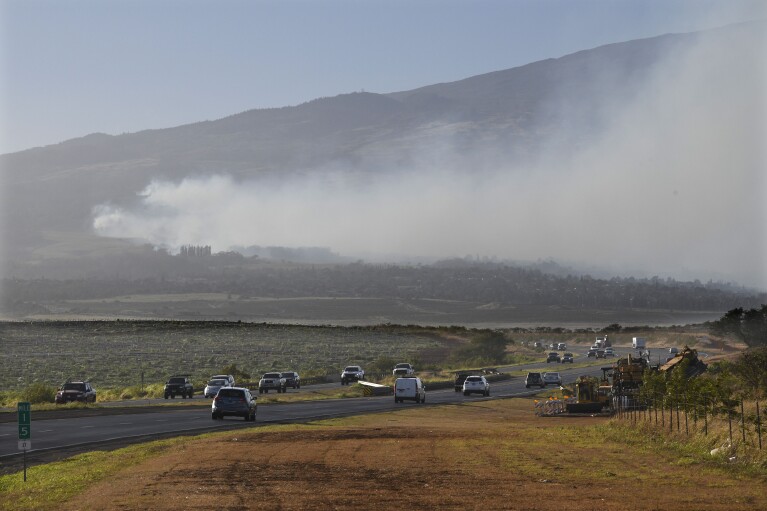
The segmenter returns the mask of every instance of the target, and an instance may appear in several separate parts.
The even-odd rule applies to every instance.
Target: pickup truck
[[[258,389],[260,394],[264,393],[268,393],[269,390],[277,390],[278,393],[286,392],[286,381],[279,372],[270,372],[264,374],[260,380]]]
[[[408,363],[399,363],[395,365],[393,371],[393,375],[401,377],[412,376],[416,373],[412,365]]]
[[[364,370],[359,366],[348,366],[344,368],[341,374],[341,384],[346,385],[351,382],[355,382],[360,380],[364,380],[365,376]]]

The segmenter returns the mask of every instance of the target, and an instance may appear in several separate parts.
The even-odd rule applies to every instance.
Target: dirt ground
[[[141,464],[123,470],[117,477],[100,483],[60,507],[69,510],[331,510],[390,511],[394,509],[485,510],[705,510],[767,509],[767,479],[739,476],[704,462],[633,448],[605,439],[597,426],[605,418],[541,418],[534,416],[531,401],[518,399],[435,407],[405,405],[397,412],[306,425],[254,428],[191,441]]]

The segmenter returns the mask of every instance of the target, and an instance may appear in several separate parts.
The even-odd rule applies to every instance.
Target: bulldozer
[[[567,413],[600,413],[602,409],[610,406],[611,398],[611,387],[607,378],[607,371],[612,368],[602,368],[603,372],[603,377],[601,380],[592,376],[582,376],[576,379],[575,386],[575,394],[576,402],[567,403],[566,406]]]
[[[700,375],[707,369],[707,365],[701,361],[698,357],[697,351],[685,345],[683,349],[659,368],[659,371],[663,373],[669,374],[678,367],[681,367],[682,362],[686,360],[690,362],[686,365],[686,377],[691,378]]]

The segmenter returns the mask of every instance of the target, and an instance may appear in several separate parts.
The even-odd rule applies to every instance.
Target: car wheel
[[[243,416],[244,420],[246,421],[250,421],[250,414],[246,412]]]
[[[487,397],[491,396],[490,395],[490,390],[488,390],[490,389],[486,390],[485,395]]]
[[[426,398],[425,393],[421,399],[421,403],[425,403],[426,402]]]

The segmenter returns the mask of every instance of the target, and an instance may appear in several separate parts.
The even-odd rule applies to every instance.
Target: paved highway
[[[212,421],[209,407],[160,407],[155,412],[35,420],[33,412],[31,438],[33,449],[27,454],[33,458],[51,459],[106,446],[121,445],[157,438],[200,433],[210,431],[255,426],[239,418],[229,417],[221,421]],[[396,405],[391,396],[337,399],[289,403],[274,403],[259,405],[256,425],[310,421],[319,419],[402,409],[418,405],[408,402]],[[452,388],[428,391],[425,406],[531,395],[538,393],[540,389],[526,389],[522,376],[509,380],[491,383],[491,397],[468,396],[454,392]],[[505,371],[520,370],[560,371],[565,386],[584,374],[601,376],[600,366],[610,364],[615,360],[607,359],[604,364],[583,368],[573,368],[557,364],[536,363],[501,368]],[[0,463],[18,462],[18,430],[16,422],[0,423]],[[621,355],[632,350],[618,349]]]

